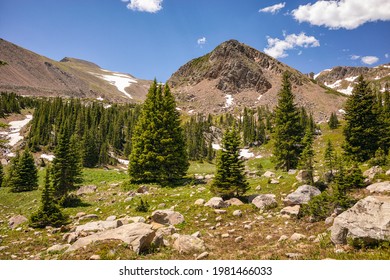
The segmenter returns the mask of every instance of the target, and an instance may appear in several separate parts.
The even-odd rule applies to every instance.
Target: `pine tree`
[[[38,188],[38,180],[37,169],[35,165],[33,156],[28,149],[25,149],[23,153],[18,161],[13,174],[12,178],[10,178],[11,182],[11,191],[14,192],[32,191]]]
[[[68,128],[65,126],[60,134],[58,141],[58,144],[54,153],[55,157],[53,161],[52,172],[52,178],[53,182],[54,194],[55,199],[59,202],[65,199],[69,192],[75,190],[80,182],[81,184],[81,175],[80,154],[78,150],[76,137],[71,141]]]
[[[354,89],[351,96],[347,100],[345,111],[346,111],[345,117],[346,123],[343,131],[345,138],[344,148],[346,155],[359,162],[362,162],[367,160],[374,156],[375,152],[379,147],[380,141],[380,126],[376,103],[376,98],[366,81],[360,76],[357,81],[357,84]]]
[[[328,139],[327,145],[326,147],[324,156],[325,162],[326,167],[329,169],[330,175],[332,178],[333,176],[333,172],[335,161],[335,153],[334,148],[331,141]]]
[[[336,113],[332,112],[330,118],[328,122],[328,125],[330,129],[336,129],[338,127],[339,123]]]
[[[240,137],[234,127],[233,129],[225,131],[222,141],[222,148],[219,152],[217,159],[217,167],[216,174],[211,186],[212,192],[225,198],[228,198],[243,195],[249,188],[248,184],[245,178],[244,169],[244,162],[239,156]]]
[[[62,212],[55,202],[54,195],[54,190],[51,183],[50,178],[50,173],[49,168],[47,168],[45,177],[44,186],[41,197],[41,205],[39,209],[36,213],[32,214],[30,218],[29,225],[34,228],[43,228],[47,226],[51,226],[58,227],[66,223],[66,216]]]
[[[314,182],[313,176],[314,170],[314,160],[313,139],[313,135],[309,125],[306,130],[305,135],[302,142],[304,148],[301,155],[300,162],[300,167],[308,172],[308,182],[306,183],[313,184]]]
[[[141,112],[141,115],[134,130],[132,142],[133,143],[128,172],[133,181],[147,181],[162,182],[173,181],[182,178],[185,174],[189,166],[183,133],[180,123],[179,114],[176,109],[176,104],[174,98],[167,85],[163,88],[157,85],[156,79],[151,86]]]
[[[283,74],[282,87],[278,94],[278,104],[275,110],[275,130],[274,137],[275,141],[274,148],[274,153],[277,168],[282,168],[287,171],[297,167],[299,157],[302,150],[301,140],[303,135],[304,128],[301,127],[300,122],[300,114],[294,102],[294,96],[291,91],[291,85],[289,79],[289,75],[287,72]]]

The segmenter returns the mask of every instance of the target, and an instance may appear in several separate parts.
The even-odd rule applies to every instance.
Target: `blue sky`
[[[106,69],[133,74],[138,78],[151,79],[156,78],[163,83],[182,65],[191,59],[204,55],[226,40],[235,39],[273,56],[304,73],[316,72],[339,65],[356,66],[373,66],[390,62],[390,1],[386,0],[298,1],[231,0],[45,0],[0,0],[0,37],[28,49],[58,61],[66,56],[83,59],[93,62]]]

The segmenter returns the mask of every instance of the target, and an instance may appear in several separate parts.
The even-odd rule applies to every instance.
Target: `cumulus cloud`
[[[390,1],[386,0],[373,0],[367,1],[363,0],[352,0],[328,1],[320,0],[313,4],[300,5],[297,9],[293,10],[292,14],[295,19],[300,22],[308,22],[313,25],[321,26],[325,26],[331,29],[337,29],[341,28],[350,29],[354,29],[367,22],[372,22],[380,20],[385,21],[390,20]]]
[[[134,11],[147,12],[152,13],[156,13],[162,9],[162,4],[163,0],[122,0],[122,2],[131,2],[127,4],[127,8]]]
[[[387,53],[383,56],[385,56],[385,58],[389,58],[389,54]]]
[[[349,57],[353,60],[356,60],[360,58],[360,56],[358,55],[352,55]]]
[[[283,34],[284,38],[283,40],[276,38],[267,37],[268,46],[264,48],[264,52],[269,55],[275,58],[281,58],[289,56],[285,51],[299,47],[307,48],[310,47],[319,47],[320,45],[319,41],[315,37],[306,35],[302,32],[299,34]]]
[[[379,61],[379,58],[375,56],[365,56],[361,58],[361,61],[366,64],[370,65],[375,63]]]
[[[207,41],[208,40],[204,37],[200,38],[197,40],[197,42],[198,46],[203,47],[203,45],[205,45]]]
[[[284,1],[283,3],[275,4],[276,5],[266,7],[259,10],[259,12],[269,13],[276,14],[280,9],[284,8],[286,3]]]

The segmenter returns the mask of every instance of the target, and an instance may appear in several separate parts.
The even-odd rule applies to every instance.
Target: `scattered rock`
[[[237,243],[238,243],[243,241],[243,237],[242,236],[238,236],[237,239],[236,237],[234,241]]]
[[[259,185],[254,189],[257,191],[261,190],[261,186]]]
[[[280,182],[279,181],[275,179],[271,179],[269,183],[272,184],[279,184]]]
[[[244,205],[244,203],[240,200],[237,198],[232,198],[228,200],[225,201],[230,205],[232,205],[239,206]]]
[[[278,241],[278,242],[282,242],[288,240],[288,236],[284,235],[282,235],[282,237],[281,235]]]
[[[385,174],[388,176],[390,176],[390,169],[388,170],[387,170]]]
[[[381,182],[372,184],[367,187],[367,190],[369,190],[371,194],[372,193],[390,193],[390,181],[384,181],[386,182]]]
[[[98,215],[94,214],[89,214],[85,215],[79,218],[80,221],[90,219],[98,219]]]
[[[108,240],[112,239],[117,240],[121,240],[131,246],[133,251],[138,254],[144,250],[149,249],[155,236],[155,232],[152,228],[152,226],[144,223],[133,223],[131,224],[124,225],[115,229],[108,230],[101,232],[96,233],[79,239],[72,245],[68,248],[66,252],[70,252],[78,249],[97,241]]]
[[[215,221],[220,222],[218,221],[222,221],[222,217],[220,216],[219,216],[215,218]]]
[[[77,226],[75,230],[76,233],[81,232],[90,232],[103,231],[117,228],[123,225],[123,224],[120,220],[117,220],[113,221],[100,221],[90,222],[83,225]]]
[[[325,224],[328,225],[332,224],[334,220],[334,217],[330,216],[331,217],[327,217],[325,220]]]
[[[77,218],[79,218],[84,216],[87,214],[84,212],[79,212],[74,216]]]
[[[204,241],[199,238],[193,236],[187,235],[179,235],[177,239],[175,241],[172,247],[181,253],[185,253],[186,254],[196,252],[204,252],[206,248],[205,249]]]
[[[252,201],[252,202],[257,208],[262,209],[270,209],[276,207],[277,205],[276,199],[274,194],[263,194],[255,197]]]
[[[88,259],[91,260],[100,260],[101,259],[100,255],[93,255]]]
[[[265,239],[269,241],[270,240],[274,237],[271,235],[267,235]]]
[[[148,192],[149,191],[149,187],[144,185],[142,185],[137,189],[137,193],[143,194]]]
[[[282,201],[288,206],[305,204],[308,203],[311,199],[311,198],[320,194],[321,194],[321,191],[315,187],[308,185],[303,185],[299,187],[298,186],[297,190],[292,193],[291,193]]]
[[[72,232],[70,233],[68,233],[64,234],[63,238],[61,239],[64,241],[68,243],[68,244],[73,243],[77,240],[77,236],[78,237],[76,233]]]
[[[68,244],[57,244],[55,245],[54,245],[47,249],[46,251],[49,253],[59,252],[69,248],[72,245]]]
[[[289,169],[291,170],[288,170],[288,175],[295,175],[297,171],[298,170],[293,169]]]
[[[166,204],[165,203],[161,203],[156,207],[161,209],[166,207]]]
[[[280,214],[284,215],[297,216],[298,216],[300,209],[300,205],[296,205],[292,206],[287,206],[283,208],[280,212]]]
[[[130,196],[128,197],[123,201],[125,202],[129,202],[133,200],[133,197]]]
[[[206,206],[218,209],[221,208],[225,208],[229,206],[230,205],[226,202],[220,197],[213,197],[205,204],[203,205]]]
[[[270,171],[266,171],[262,176],[268,178],[274,178],[275,177],[275,173]]]
[[[175,225],[184,222],[184,216],[180,213],[175,211],[169,210],[157,210],[152,213],[151,218],[154,222],[165,225]]]
[[[286,256],[291,259],[297,259],[303,257],[303,254],[299,253],[286,253]]]
[[[194,204],[195,205],[203,205],[205,202],[205,200],[203,199],[197,199]]]
[[[194,233],[191,235],[191,236],[199,238],[201,237],[201,233],[198,231]]]
[[[383,173],[383,171],[381,167],[379,166],[374,166],[364,172],[363,175],[363,176],[368,177],[368,179],[372,180],[377,174],[379,174]]]
[[[334,219],[333,225],[331,228],[331,239],[334,244],[344,244],[347,242],[347,238],[357,239],[363,241],[365,244],[382,240],[390,240],[390,197],[369,196],[358,201],[354,206],[342,213]]]
[[[297,233],[293,233],[295,234],[291,235],[290,240],[295,241],[299,241],[307,238],[306,237],[306,236],[302,234]]]
[[[232,215],[233,213],[233,216],[240,217],[242,216],[242,211],[240,210],[237,210],[233,211]]]
[[[230,237],[229,233],[226,233],[221,235],[222,238],[226,238]]]
[[[0,246],[0,251],[1,251],[5,250],[9,248],[9,246]]]
[[[106,221],[115,221],[117,217],[114,215],[108,217],[107,216]]]
[[[196,257],[196,260],[199,260],[207,258],[209,255],[209,253],[208,252],[204,252],[202,253]]]
[[[252,228],[251,224],[246,224],[245,226],[244,224],[244,229],[251,230]]]
[[[303,182],[308,180],[309,178],[309,173],[305,170],[300,170],[295,178],[300,182]]]
[[[226,214],[227,212],[227,210],[220,209],[216,209],[213,211],[217,214]]]
[[[28,221],[29,220],[25,217],[21,215],[17,215],[12,217],[8,220],[8,224],[11,229],[15,229],[16,228],[20,225]]]
[[[77,190],[76,195],[80,196],[83,195],[92,193],[96,192],[97,188],[97,186],[93,185],[88,185],[86,186],[82,186]]]

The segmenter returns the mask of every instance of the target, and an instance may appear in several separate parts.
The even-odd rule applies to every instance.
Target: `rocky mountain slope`
[[[296,96],[296,102],[313,113],[317,120],[324,120],[334,111],[336,111],[342,107],[345,97],[336,94],[332,94],[324,88],[316,84],[308,77],[296,70],[261,52],[235,40],[231,40],[223,43],[207,55],[192,60],[178,69],[167,82],[177,97],[182,110],[193,112],[219,113],[229,111],[246,106],[251,107],[266,105],[273,107],[277,104],[277,94],[280,88],[282,75],[286,70],[292,73],[293,92]]]
[[[0,68],[0,91],[12,91],[24,95],[47,96],[59,96],[89,98],[93,99],[104,100],[111,102],[142,102],[145,97],[151,81],[137,79],[128,74],[120,73],[102,69],[97,65],[90,62],[72,58],[65,58],[58,62],[25,49],[4,40],[0,38],[0,60],[3,64]]]
[[[316,75],[312,75],[312,79],[313,78],[320,83],[339,92],[349,95],[351,94],[356,80],[361,74],[367,80],[373,83],[376,88],[380,91],[384,91],[386,86],[386,82],[390,84],[390,63],[377,66],[372,68],[368,67],[346,67],[340,66],[329,69],[324,70]]]

